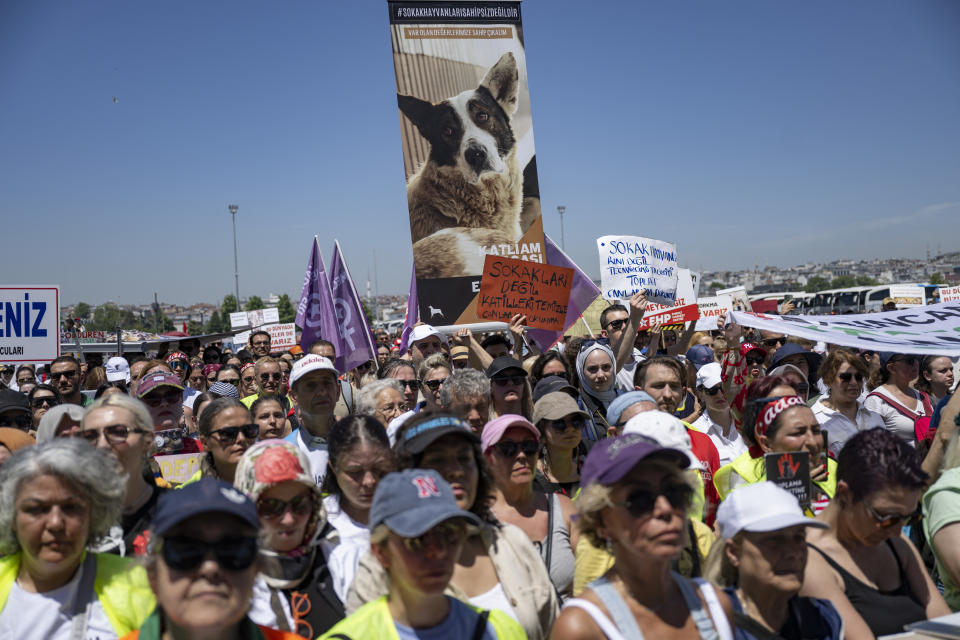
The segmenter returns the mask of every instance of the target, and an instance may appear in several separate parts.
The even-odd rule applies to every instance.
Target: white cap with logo
[[[829,528],[828,524],[805,516],[795,496],[772,482],[766,481],[744,486],[733,491],[719,506],[716,519],[720,535],[725,539],[730,539],[741,531],[754,532],[768,532],[799,525],[824,529]]]
[[[309,354],[295,362],[290,373],[289,382],[290,387],[293,387],[296,382],[305,375],[314,371],[329,371],[333,373],[335,377],[339,377],[339,372],[333,363],[329,358],[315,354]]]

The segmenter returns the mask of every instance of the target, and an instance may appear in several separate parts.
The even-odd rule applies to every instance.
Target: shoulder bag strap
[[[892,398],[876,392],[872,392],[866,397],[877,397],[905,416],[914,421],[920,417],[916,412],[909,409]]]
[[[472,640],[482,640],[487,628],[487,622],[490,614],[490,610],[484,610],[479,613],[477,622],[472,636]]]
[[[548,527],[544,560],[546,565],[547,572],[549,577],[551,569],[552,550],[553,540],[554,512],[554,495],[552,494],[547,495],[548,501]]]
[[[75,603],[75,611],[71,621],[70,640],[85,640],[87,627],[93,604],[96,599],[95,590],[96,569],[96,554],[88,551],[85,559],[81,566],[81,575],[77,589]]]

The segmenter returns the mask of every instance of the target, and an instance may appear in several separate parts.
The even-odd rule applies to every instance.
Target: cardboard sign
[[[940,298],[939,302],[951,302],[960,300],[960,286],[946,287],[941,286],[939,289]]]
[[[890,295],[894,300],[898,308],[915,307],[924,306],[925,294],[923,286],[910,286],[899,285],[890,287]]]
[[[277,307],[249,311],[245,311],[230,313],[231,329],[246,328],[256,328],[269,323],[275,323],[279,322],[279,316]]]
[[[718,296],[698,298],[697,303],[700,313],[700,317],[695,328],[698,331],[709,331],[718,330],[717,319],[720,315],[731,311],[733,307],[732,298],[726,294],[722,296]]]
[[[10,285],[0,287],[0,362],[35,362],[50,361],[60,356],[59,286],[51,285]]]
[[[526,326],[563,332],[573,278],[573,269],[513,259],[486,255],[478,300],[477,315],[483,319],[507,322],[516,314],[526,315],[527,319]]]
[[[766,471],[766,479],[793,494],[803,508],[809,508],[811,491],[810,460],[810,455],[808,451],[794,451],[796,452],[773,453],[764,454],[764,459]]]
[[[700,315],[697,303],[681,306],[664,308],[652,313],[646,312],[644,316],[639,324],[638,329],[648,329],[657,319],[663,325],[681,324],[690,321],[698,320]]]
[[[160,467],[161,473],[163,478],[172,484],[181,484],[190,478],[200,467],[201,460],[205,454],[201,452],[196,453],[177,454],[158,456],[154,457]]]
[[[746,288],[741,286],[724,289],[716,291],[717,296],[727,295],[731,297],[733,309],[739,311],[752,311],[752,307],[747,295]]]
[[[296,345],[296,325],[293,323],[285,323],[281,324],[277,324],[260,327],[260,329],[266,331],[271,336],[271,353],[274,353],[286,351]]]
[[[676,245],[667,242],[638,236],[604,236],[597,239],[601,277],[601,289],[603,297],[609,300],[626,299],[645,288],[648,301],[670,306],[675,306],[678,282],[678,271]]]

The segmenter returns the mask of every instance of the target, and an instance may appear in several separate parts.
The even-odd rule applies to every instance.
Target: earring
[[[612,539],[608,537],[605,541],[605,546],[606,550],[608,553],[613,554],[613,543]]]

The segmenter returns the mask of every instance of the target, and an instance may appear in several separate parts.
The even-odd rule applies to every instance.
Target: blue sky
[[[0,193],[5,284],[60,284],[64,301],[140,303],[159,299],[179,303],[218,300],[234,288],[229,202],[239,204],[240,294],[298,293],[314,233],[328,260],[338,237],[361,293],[376,252],[379,291],[405,294],[412,262],[386,3],[379,0],[259,2],[82,2],[33,0],[0,2]],[[545,231],[560,242],[556,205],[565,205],[566,250],[590,275],[598,275],[595,237],[606,234],[636,234],[677,242],[680,263],[694,268],[721,269],[874,256],[922,257],[927,248],[960,249],[960,5],[953,0],[813,2],[703,1],[617,3],[528,0],[522,4]]]

